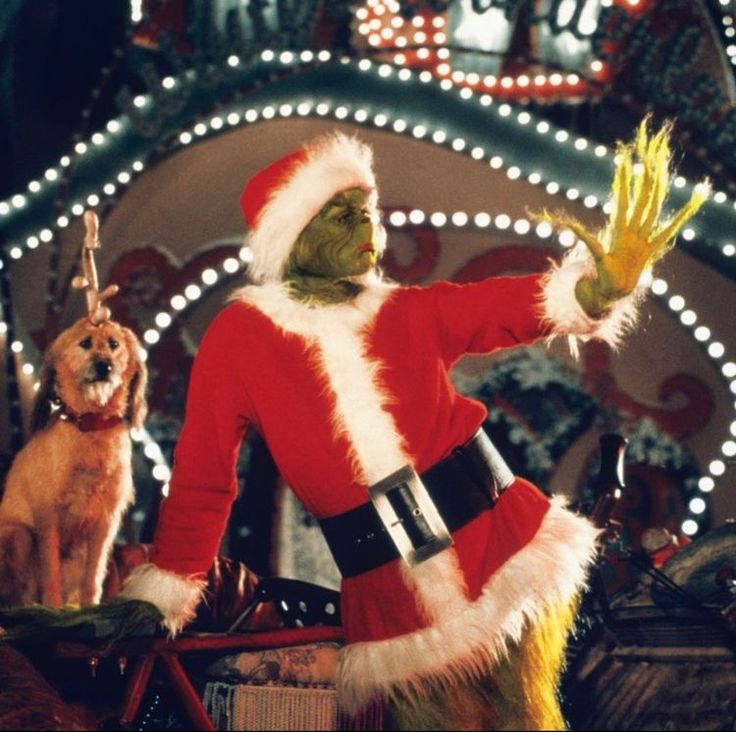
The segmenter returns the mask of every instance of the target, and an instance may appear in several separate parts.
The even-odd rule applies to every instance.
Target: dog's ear
[[[40,372],[40,385],[35,397],[33,410],[31,418],[31,435],[45,427],[51,414],[51,408],[52,400],[56,398],[56,371],[54,365],[54,360],[51,349],[44,356]]]
[[[147,387],[147,368],[141,356],[141,346],[135,334],[127,328],[123,328],[130,361],[128,372],[130,376],[128,391],[128,409],[127,416],[132,427],[139,428],[143,426],[147,413],[146,391]]]

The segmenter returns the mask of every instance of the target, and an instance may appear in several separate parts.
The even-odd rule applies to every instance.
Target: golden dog
[[[60,334],[45,354],[33,418],[31,441],[17,454],[8,475],[0,511],[0,603],[7,605],[27,605],[38,601],[54,607],[69,603],[87,605],[99,602],[108,556],[125,510],[134,501],[129,426],[141,427],[146,413],[145,393],[147,373],[140,356],[140,345],[133,332],[108,319],[96,324],[85,317]]]

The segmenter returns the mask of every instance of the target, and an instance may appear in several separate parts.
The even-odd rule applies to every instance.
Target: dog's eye
[[[116,350],[119,346],[119,342],[113,338],[108,339],[108,345],[111,350]]]
[[[78,345],[82,348],[86,350],[89,350],[92,346],[92,338],[89,336],[80,341]]]

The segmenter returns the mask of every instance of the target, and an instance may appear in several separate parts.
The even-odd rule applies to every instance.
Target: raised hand
[[[671,174],[670,123],[665,124],[654,136],[649,134],[647,118],[640,124],[634,142],[617,145],[617,163],[612,192],[612,212],[606,227],[596,235],[576,219],[564,213],[552,214],[545,212],[537,217],[550,222],[557,228],[569,228],[588,247],[595,263],[596,275],[578,280],[575,291],[577,300],[588,315],[595,318],[601,317],[613,303],[634,290],[644,272],[674,246],[676,234],[699,209],[711,193],[707,180],[695,186],[689,201],[667,220],[662,221],[662,210],[670,186]]]

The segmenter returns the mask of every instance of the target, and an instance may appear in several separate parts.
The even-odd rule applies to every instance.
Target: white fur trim
[[[331,422],[334,435],[347,439],[350,445],[349,457],[356,479],[368,485],[374,484],[412,461],[387,406],[392,398],[382,385],[380,375],[385,365],[378,360],[369,358],[363,334],[393,289],[393,285],[375,281],[352,301],[333,305],[308,306],[291,299],[282,285],[275,283],[243,288],[232,295],[256,306],[283,330],[300,335],[314,347],[317,354],[315,368],[322,376],[326,389],[336,397]],[[457,602],[465,602],[465,585],[453,549],[449,549],[415,567],[404,571],[404,579],[415,592],[419,606],[430,621],[454,612]]]
[[[595,264],[587,248],[583,244],[579,244],[567,252],[559,264],[554,263],[543,279],[541,305],[543,317],[552,327],[552,337],[567,336],[571,351],[576,357],[578,352],[578,342],[584,342],[592,338],[597,338],[605,341],[614,348],[618,347],[622,339],[636,324],[640,304],[644,295],[644,289],[639,287],[629,295],[616,302],[605,316],[599,319],[592,318],[586,314],[575,297],[575,286],[581,278],[593,276],[595,272]]]
[[[388,698],[401,689],[421,693],[424,682],[454,683],[458,678],[477,678],[495,666],[506,654],[508,641],[518,641],[525,626],[538,620],[547,608],[569,600],[584,586],[587,568],[595,558],[595,541],[599,531],[586,520],[567,511],[558,499],[554,499],[535,537],[500,568],[489,580],[477,601],[457,605],[431,627],[383,641],[352,644],[341,650],[338,668],[338,688],[341,704],[354,713],[375,697]]]
[[[151,563],[145,563],[135,568],[127,578],[118,597],[125,599],[135,599],[148,602],[156,606],[164,617],[162,623],[172,637],[195,617],[197,607],[201,601],[206,584],[205,580],[187,577],[162,569]]]
[[[371,205],[376,206],[375,178],[372,168],[373,158],[371,148],[355,138],[338,133],[320,138],[307,147],[307,158],[273,194],[260,212],[256,226],[248,235],[247,242],[253,253],[253,259],[249,266],[249,274],[257,281],[281,280],[284,267],[295,241],[302,230],[332,196],[341,191],[355,186],[373,191]]]

